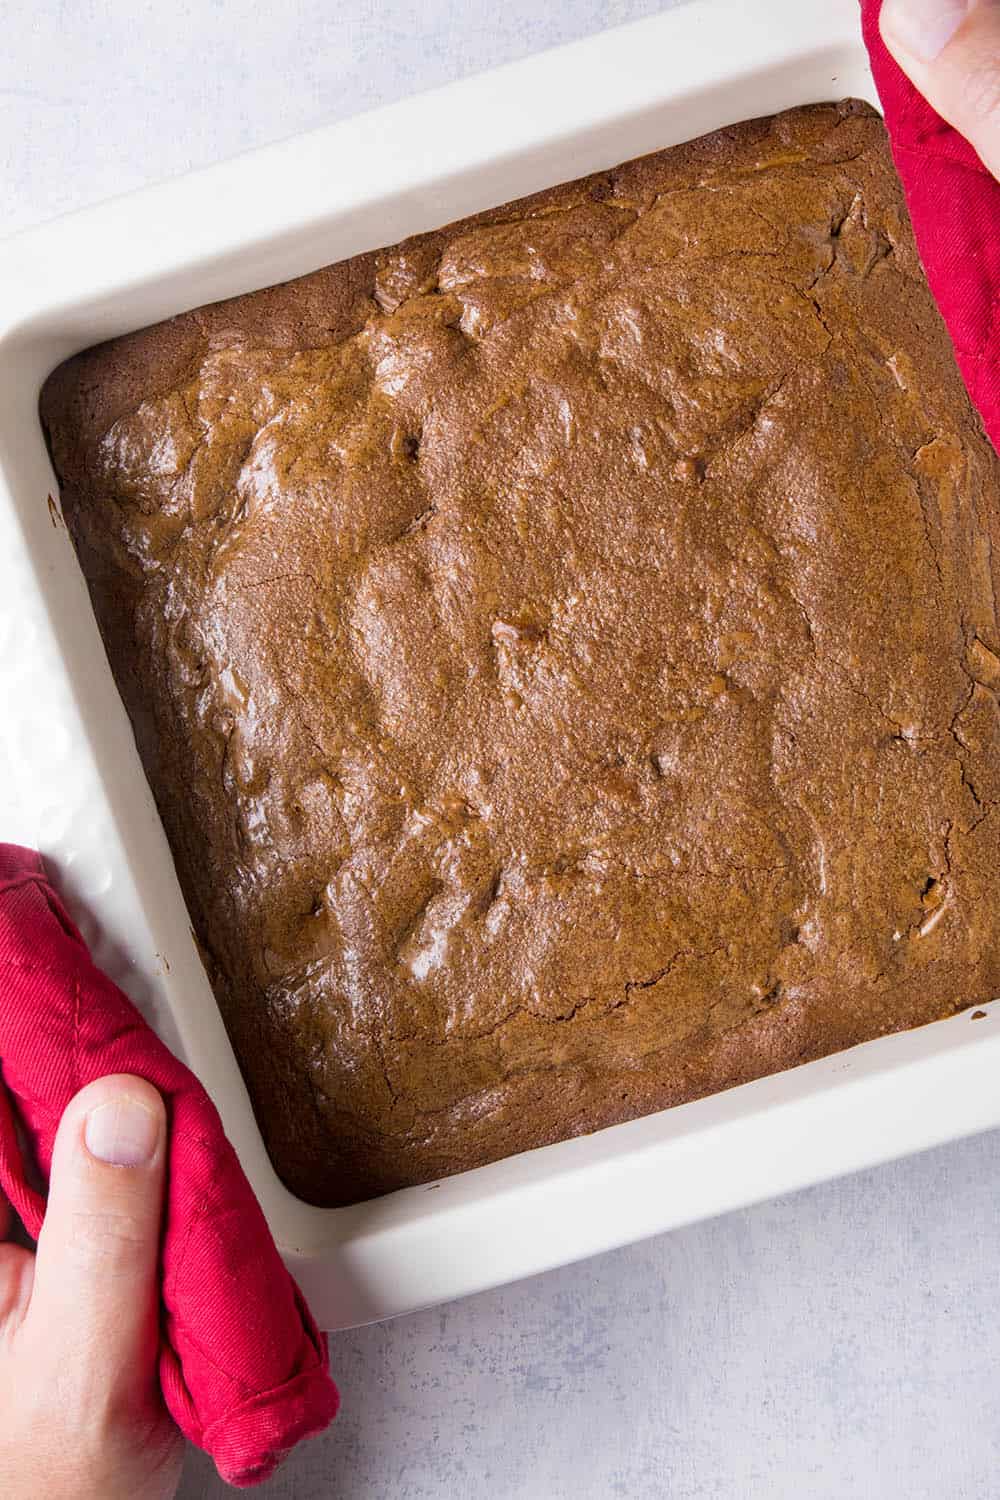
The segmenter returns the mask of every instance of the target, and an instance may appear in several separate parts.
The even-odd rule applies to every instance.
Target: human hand
[[[162,1402],[157,1373],[159,1310],[158,1265],[166,1148],[165,1110],[159,1094],[146,1081],[122,1075],[102,1078],[78,1092],[65,1111],[55,1140],[46,1215],[35,1254],[10,1242],[0,1243],[0,1496],[12,1500],[170,1500],[178,1485],[183,1443]],[[0,1241],[9,1228],[9,1212],[3,1204]]]
[[[882,37],[895,60],[936,111],[972,144],[986,167],[1000,180],[1000,3],[996,0],[884,0],[880,22]]]

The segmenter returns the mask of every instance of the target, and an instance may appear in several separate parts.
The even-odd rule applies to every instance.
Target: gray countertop
[[[453,1500],[465,1494],[496,1500],[904,1500],[989,1500],[1000,1493],[1000,1136],[992,1134],[452,1305],[332,1339],[332,1361],[345,1398],[342,1415],[325,1437],[299,1450],[260,1495],[275,1500]],[[554,43],[665,8],[648,0],[421,0],[299,0],[290,7],[230,0],[7,0],[0,64],[0,143],[5,233],[63,211]],[[200,1455],[190,1455],[183,1500],[205,1500],[226,1493]]]

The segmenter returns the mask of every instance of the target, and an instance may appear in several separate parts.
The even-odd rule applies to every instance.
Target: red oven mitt
[[[56,1127],[68,1102],[83,1085],[108,1074],[131,1073],[148,1079],[162,1093],[168,1110],[169,1150],[162,1262],[162,1339],[159,1375],[166,1404],[184,1435],[211,1454],[224,1480],[246,1486],[266,1478],[295,1443],[322,1430],[337,1413],[338,1393],[328,1373],[326,1342],[276,1250],[263,1215],[207,1094],[192,1073],[169,1052],[120,990],[93,965],[86,946],[45,876],[41,858],[31,851],[0,843],[0,1066],[4,1085],[23,1122],[39,1167],[47,1177]],[[0,1185],[33,1238],[38,1236],[46,1202],[27,1182],[8,1097],[0,1086]]]
[[[950,332],[965,383],[995,447],[1000,451],[1000,185],[983,165],[973,147],[931,108],[895,62],[881,39],[878,23],[882,0],[861,0],[863,30],[897,168],[905,191],[917,243],[930,286]]]

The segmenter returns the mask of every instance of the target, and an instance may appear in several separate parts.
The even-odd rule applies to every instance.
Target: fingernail
[[[882,11],[882,27],[887,36],[913,57],[924,62],[931,62],[939,55],[967,15],[968,7],[967,0],[885,0]]]
[[[94,1108],[86,1118],[84,1139],[90,1154],[102,1162],[118,1166],[133,1167],[147,1165],[155,1155],[160,1135],[160,1120],[142,1103],[128,1095],[124,1094],[117,1098]]]

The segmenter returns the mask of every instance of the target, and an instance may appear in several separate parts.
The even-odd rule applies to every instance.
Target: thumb
[[[102,1405],[120,1400],[132,1405],[155,1373],[159,1315],[158,1265],[166,1150],[166,1117],[161,1095],[144,1080],[121,1074],[94,1081],[73,1098],[60,1121],[53,1152],[48,1205],[39,1238],[26,1329],[44,1338],[58,1331],[61,1349],[75,1387],[81,1381]]]
[[[986,167],[1000,179],[1000,4],[995,0],[884,0],[880,21],[882,37],[896,61],[935,110],[972,144]]]

